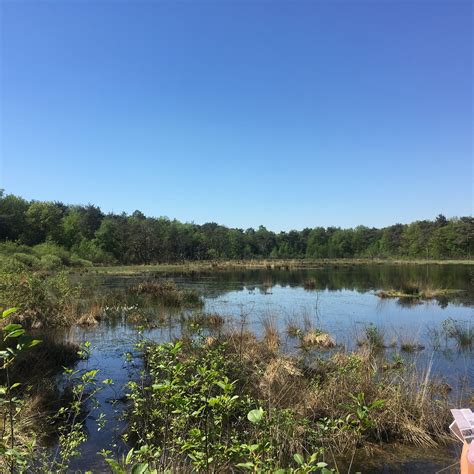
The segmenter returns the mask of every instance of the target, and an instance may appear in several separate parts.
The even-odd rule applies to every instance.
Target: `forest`
[[[354,228],[318,227],[275,233],[261,226],[257,229],[230,228],[213,222],[204,224],[186,223],[164,217],[148,217],[138,210],[130,214],[103,213],[96,205],[67,205],[60,202],[29,200],[2,191],[0,200],[0,255],[15,258],[32,267],[39,263],[52,268],[62,265],[125,264],[149,264],[153,263],[225,259],[276,258],[355,258],[450,259],[470,259],[474,249],[474,217],[447,218],[441,214],[434,220],[422,220],[406,224],[397,223],[383,228],[371,228],[360,225]]]

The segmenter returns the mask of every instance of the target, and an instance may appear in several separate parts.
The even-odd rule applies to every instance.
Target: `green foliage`
[[[14,306],[18,308],[18,317],[26,324],[39,326],[43,325],[58,326],[66,324],[72,315],[81,290],[79,286],[71,283],[67,273],[63,271],[50,276],[46,276],[38,273],[22,270],[12,272],[3,270],[0,274],[0,301],[4,307]]]
[[[273,409],[269,412],[265,411],[257,400],[241,389],[241,381],[233,379],[237,361],[226,353],[226,344],[211,345],[204,339],[199,338],[186,346],[181,342],[144,345],[146,370],[141,381],[129,383],[129,398],[130,402],[128,439],[136,444],[125,460],[124,466],[141,465],[149,469],[172,469],[178,466],[189,466],[198,471],[214,472],[236,468],[247,471],[260,472],[275,471],[280,468],[280,460],[286,458],[289,464],[292,454],[284,452],[275,441],[287,429],[291,432],[296,424],[292,414],[284,410]],[[315,472],[326,468],[326,464],[316,461],[319,452],[299,465],[296,470],[289,467],[286,472]],[[105,455],[115,472],[120,472],[121,465]]]
[[[0,358],[1,362],[0,371],[5,374],[5,385],[0,385],[0,412],[2,415],[4,427],[1,431],[2,435],[0,439],[0,454],[9,468],[10,472],[15,472],[19,467],[22,471],[27,464],[27,456],[31,449],[32,445],[28,445],[17,441],[16,424],[21,415],[23,405],[23,401],[17,394],[20,383],[11,380],[10,367],[20,355],[24,352],[40,343],[41,341],[27,336],[24,329],[21,324],[8,323],[1,328],[2,334],[3,348],[0,352]],[[16,312],[18,308],[11,308],[4,311],[0,316],[0,320],[5,320]],[[2,464],[0,461],[0,468]]]
[[[62,266],[62,262],[61,258],[55,255],[45,255],[41,257],[40,261],[40,265],[42,269],[51,271],[60,269]]]
[[[36,256],[24,253],[17,253],[13,254],[13,259],[20,263],[29,268],[35,269],[39,267],[40,265],[40,260]]]
[[[16,196],[1,194],[0,199],[0,242],[16,240],[20,244],[34,245],[47,243],[50,247],[56,245],[54,250],[50,248],[44,253],[61,257],[64,264],[69,264],[68,251],[79,258],[100,264],[124,263],[145,264],[156,262],[172,262],[186,260],[268,258],[309,258],[386,257],[451,259],[470,258],[474,250],[474,219],[470,217],[447,219],[441,215],[433,221],[418,221],[407,225],[397,224],[381,229],[359,226],[353,229],[344,229],[333,227],[274,233],[261,226],[257,229],[246,230],[229,228],[213,223],[201,225],[183,223],[165,218],[148,218],[136,210],[132,215],[110,214],[106,216],[95,206],[68,206],[55,202],[26,201]],[[11,255],[10,249],[0,247],[0,254]],[[16,253],[32,253],[19,245]],[[64,247],[63,252],[58,251],[59,245]],[[33,253],[40,258],[43,254]]]

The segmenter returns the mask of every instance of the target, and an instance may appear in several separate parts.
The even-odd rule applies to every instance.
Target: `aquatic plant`
[[[333,337],[329,335],[329,334],[317,329],[312,329],[307,332],[300,335],[300,347],[307,349],[312,348],[321,348],[325,349],[332,348],[336,347],[336,343]]]
[[[451,338],[455,340],[457,345],[460,350],[471,350],[474,346],[474,325],[469,321],[463,321],[455,320],[452,318],[447,318],[442,324],[443,332],[447,338]]]
[[[262,319],[262,324],[264,332],[263,341],[266,345],[270,351],[275,351],[279,348],[280,344],[280,338],[276,323],[275,317],[271,315],[268,315]]]
[[[195,290],[183,289],[178,288],[174,282],[169,280],[160,281],[150,280],[145,280],[131,288],[131,292],[140,295],[149,295],[159,300],[163,305],[172,307],[193,306],[200,306],[203,304],[199,294]]]
[[[369,323],[365,328],[364,337],[357,340],[358,346],[367,346],[371,350],[378,351],[386,347],[385,340],[385,336],[382,330],[380,330],[374,323]]]
[[[223,326],[225,322],[225,318],[217,313],[204,313],[199,312],[191,314],[184,322],[188,325],[193,325],[197,327],[200,327],[214,329],[219,328]]]

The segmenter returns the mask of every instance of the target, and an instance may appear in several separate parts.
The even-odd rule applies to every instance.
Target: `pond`
[[[404,354],[405,358],[412,359],[423,370],[429,370],[432,375],[440,375],[453,390],[453,396],[460,397],[466,388],[474,386],[474,352],[468,348],[463,350],[444,336],[442,330],[446,320],[452,320],[468,328],[474,326],[474,292],[473,285],[474,267],[466,265],[359,265],[321,268],[312,270],[287,270],[210,271],[189,273],[147,274],[147,278],[173,279],[180,287],[196,289],[204,298],[204,307],[200,310],[225,316],[229,324],[244,325],[258,335],[262,334],[263,321],[271,319],[282,335],[284,350],[296,350],[294,341],[286,335],[288,323],[305,321],[331,334],[339,345],[353,350],[369,324],[375,324],[379,328],[393,353],[400,353],[400,344],[404,341],[415,341],[425,349]],[[76,343],[91,342],[92,352],[90,359],[79,363],[79,367],[86,366],[100,370],[100,379],[112,378],[115,386],[104,389],[97,397],[109,423],[99,432],[93,418],[87,421],[88,440],[82,448],[83,456],[73,468],[99,470],[103,464],[96,451],[106,448],[118,453],[127,450],[119,436],[127,426],[121,418],[125,408],[123,386],[136,375],[139,364],[135,348],[138,337],[138,327],[128,323],[126,308],[116,318],[103,320],[98,326],[88,328],[74,327],[63,337]],[[379,461],[369,464],[364,459],[357,468],[365,472],[434,472],[454,462],[456,454],[452,448],[434,453],[397,451],[396,460],[384,455]],[[462,291],[449,296],[421,302],[415,299],[382,299],[377,295],[377,291],[398,288],[407,281],[432,288],[457,289]],[[91,285],[99,292],[120,292],[145,277],[141,274],[130,276],[108,275],[82,276],[84,283]],[[166,323],[143,331],[144,337],[157,341],[166,341],[178,336],[182,329],[179,316],[171,314]],[[304,288],[310,280],[311,290]]]

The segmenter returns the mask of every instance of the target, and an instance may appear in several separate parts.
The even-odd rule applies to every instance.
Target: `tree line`
[[[351,258],[356,257],[379,258],[463,259],[470,258],[474,249],[474,217],[447,218],[440,214],[435,220],[422,220],[407,224],[396,224],[382,228],[371,228],[363,226],[346,229],[335,227],[319,227],[275,233],[261,226],[257,229],[229,228],[212,222],[203,224],[185,223],[164,217],[146,217],[140,210],[129,214],[104,213],[96,205],[66,205],[60,202],[26,200],[21,197],[0,192],[0,241],[23,246],[35,246],[48,243],[63,249],[76,257],[96,263],[144,264],[190,260],[270,258]]]

